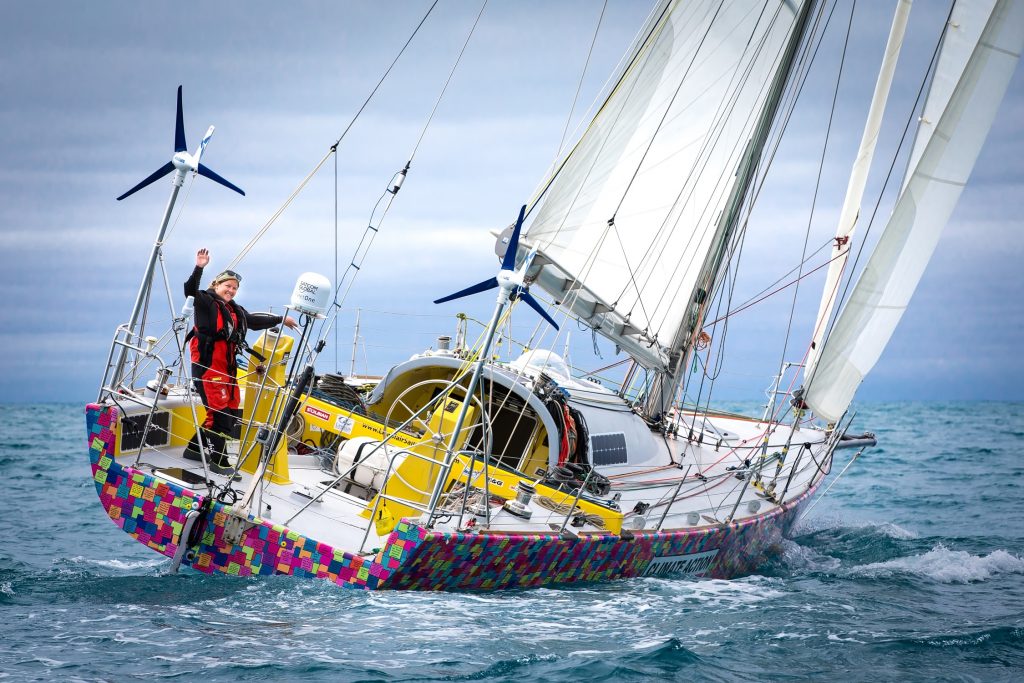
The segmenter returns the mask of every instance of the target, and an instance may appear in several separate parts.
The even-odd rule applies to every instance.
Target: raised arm
[[[199,292],[202,274],[204,268],[209,262],[210,258],[208,250],[204,248],[197,250],[195,267],[191,275],[184,284],[184,293],[186,297],[191,296],[196,296]]]

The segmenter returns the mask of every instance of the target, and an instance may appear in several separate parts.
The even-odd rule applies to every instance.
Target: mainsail
[[[834,422],[845,412],[857,388],[876,362],[895,329],[919,281],[975,163],[1024,46],[1024,3],[1000,0],[992,7],[987,3],[959,3],[948,28],[918,138],[904,186],[886,228],[824,345],[814,372],[807,379],[805,401],[821,417]]]
[[[790,0],[764,3],[707,1],[665,3],[657,10],[617,83],[588,128],[548,184],[527,235],[527,248],[538,248],[536,282],[563,307],[606,336],[648,368],[667,371],[678,340],[694,319],[694,309],[711,295],[702,282],[711,251],[720,247],[721,224],[750,180],[745,168],[759,156],[765,112],[778,105],[778,80],[787,73],[792,60],[791,40],[804,3]]]

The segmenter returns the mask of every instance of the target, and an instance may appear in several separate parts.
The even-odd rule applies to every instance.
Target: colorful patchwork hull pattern
[[[182,564],[206,573],[220,572],[239,576],[279,574],[326,579],[344,587],[371,589],[452,590],[490,590],[612,580],[652,574],[690,573],[713,578],[728,578],[753,571],[788,530],[813,491],[809,491],[785,507],[739,524],[671,532],[635,532],[630,538],[614,535],[588,535],[566,540],[555,534],[476,534],[436,532],[402,520],[374,557],[365,557],[331,547],[260,518],[250,517],[253,524],[243,535],[240,544],[231,546],[223,540],[227,506],[214,502],[195,544],[183,557]],[[188,513],[204,504],[204,496],[116,462],[112,456],[117,408],[89,404],[86,414],[93,477],[102,505],[115,524],[135,539],[170,559],[176,555]]]

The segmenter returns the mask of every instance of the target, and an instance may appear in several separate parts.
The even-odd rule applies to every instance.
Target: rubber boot
[[[217,474],[224,475],[228,475],[232,473],[234,469],[231,464],[226,453],[226,437],[222,434],[209,430],[204,430],[203,436],[210,448],[210,453],[209,466],[211,471]],[[242,478],[236,473],[231,477],[232,481],[236,481]]]
[[[188,460],[201,461],[202,459],[199,443],[199,434],[195,433],[191,438],[183,453],[183,457]]]

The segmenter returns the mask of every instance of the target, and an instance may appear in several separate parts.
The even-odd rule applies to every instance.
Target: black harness
[[[228,355],[227,362],[229,373],[233,376],[237,369],[235,357],[238,349],[247,349],[246,336],[247,331],[245,310],[233,301],[228,303],[208,290],[200,293],[199,304],[196,308],[196,324],[184,339],[187,344],[194,336],[198,339],[199,364],[208,369],[212,364],[215,341],[226,341],[228,345]],[[218,329],[218,318],[223,322]]]

